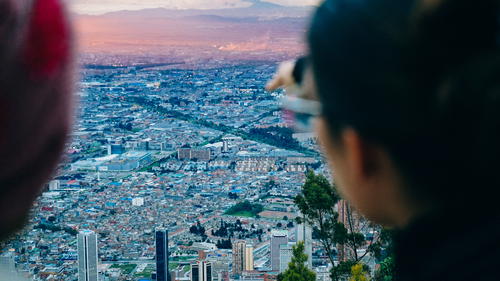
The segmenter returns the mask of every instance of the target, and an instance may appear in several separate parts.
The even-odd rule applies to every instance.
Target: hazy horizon
[[[144,0],[140,1],[134,0],[67,0],[70,10],[75,13],[85,15],[99,15],[111,12],[127,10],[131,11],[155,8],[177,9],[181,10],[186,9],[215,9],[238,8],[248,7],[258,0]],[[260,0],[263,2],[272,3],[287,6],[306,6],[317,5],[321,0]]]

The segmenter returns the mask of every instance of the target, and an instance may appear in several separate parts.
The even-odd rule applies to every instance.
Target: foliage
[[[390,281],[394,280],[394,259],[391,255],[391,257],[388,257],[381,262],[380,264],[380,268],[376,271],[375,276],[375,281]]]
[[[358,263],[351,267],[351,278],[348,280],[353,281],[368,281],[368,278],[366,277],[366,273],[364,269],[363,265]]]
[[[237,194],[235,193],[229,192],[228,195],[229,198],[232,199],[238,199],[239,198]]]
[[[355,264],[356,266],[356,262],[351,260],[349,260],[345,261],[339,262],[339,264],[331,269],[331,276],[330,276],[332,280],[344,280],[348,279],[351,274],[351,269]]]
[[[298,223],[304,221],[311,225],[316,227],[319,239],[329,258],[331,263],[334,264],[335,248],[336,244],[344,244],[346,239],[347,231],[343,225],[338,222],[338,214],[335,209],[335,206],[340,199],[335,190],[324,176],[320,175],[316,175],[311,171],[306,174],[306,180],[301,193],[297,195],[294,201],[303,215],[303,218],[298,218]]]
[[[332,186],[324,176],[320,175],[316,175],[313,171],[309,171],[306,176],[306,181],[302,188],[301,193],[295,198],[295,202],[304,217],[296,219],[300,223],[305,222],[309,224],[313,227],[313,238],[318,239],[321,243],[329,259],[331,264],[335,264],[336,249],[340,246],[352,254],[346,256],[347,260],[341,260],[339,264],[331,269],[331,276],[332,280],[347,280],[351,275],[353,266],[360,264],[365,255],[369,253],[376,257],[379,261],[384,255],[384,250],[390,249],[391,240],[390,235],[383,231],[380,236],[368,241],[362,233],[357,232],[351,210],[348,206],[346,212],[347,220],[345,225],[339,221],[339,215],[337,211],[336,206],[341,199],[334,185]],[[358,255],[358,249],[365,246],[367,247],[366,253],[362,255]],[[370,272],[366,265],[364,266],[366,272]]]
[[[205,232],[206,232],[205,228],[202,226],[201,225],[199,221],[196,224],[191,226],[190,229],[190,233],[202,236],[206,236]]]
[[[304,252],[305,247],[303,242],[299,242],[298,244],[293,247],[293,256],[291,261],[288,266],[287,270],[282,273],[278,278],[278,280],[287,281],[316,281],[316,274],[306,266],[306,264],[308,257]]]
[[[292,137],[293,133],[293,130],[289,128],[278,127],[274,127],[264,128],[253,128],[249,130],[249,134],[253,136],[258,140],[262,140],[269,144],[282,147],[282,148],[289,149],[299,150],[304,148],[298,143],[298,141]]]
[[[76,230],[70,227],[62,227],[49,223],[41,223],[37,225],[33,228],[36,229],[49,230],[53,232],[58,232],[63,231],[71,235],[75,236],[79,233]]]
[[[211,230],[211,235],[214,236],[226,238],[230,238],[234,237],[238,234],[239,239],[252,238],[258,237],[258,236],[263,234],[263,229],[257,229],[253,223],[251,229],[244,228],[240,220],[236,220],[236,223],[226,222],[221,219],[219,228],[215,230],[215,228]]]
[[[259,204],[253,204],[251,203],[247,200],[240,202],[235,205],[226,211],[225,214],[230,215],[237,215],[243,213],[248,213],[252,215],[253,216],[255,216],[264,210],[263,206]]]
[[[216,244],[217,248],[220,249],[232,249],[232,246],[231,239],[226,239],[228,240],[218,240]]]

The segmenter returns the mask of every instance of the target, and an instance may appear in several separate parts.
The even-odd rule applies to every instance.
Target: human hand
[[[269,81],[265,87],[267,91],[273,91],[282,88],[288,87],[293,85],[297,83],[296,82],[293,77],[293,73],[295,66],[296,61],[292,60],[294,61],[286,61],[281,63],[278,67],[278,69],[273,79]]]

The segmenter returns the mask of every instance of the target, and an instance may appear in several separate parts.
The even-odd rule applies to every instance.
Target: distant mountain
[[[310,6],[300,7],[293,7],[283,6],[269,2],[265,2],[258,0],[246,0],[252,4],[248,7],[220,9],[188,9],[184,10],[174,9],[157,8],[145,9],[137,11],[120,11],[112,12],[102,15],[110,17],[115,16],[119,17],[123,16],[138,17],[167,17],[172,18],[202,15],[210,15],[228,17],[255,17],[264,18],[295,17],[307,17],[314,7]]]
[[[277,56],[293,56],[303,51],[303,45],[302,41],[312,7],[287,7],[257,0],[252,0],[251,6],[244,8],[216,9],[208,10],[172,10],[160,8],[135,11],[120,11],[97,16],[81,15],[75,15],[76,28],[79,35],[80,49],[85,53],[160,54],[182,57],[239,57],[265,58]]]

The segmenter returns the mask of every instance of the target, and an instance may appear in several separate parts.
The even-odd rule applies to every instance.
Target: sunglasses
[[[301,98],[297,96],[285,95],[281,100],[281,107],[283,111],[283,117],[286,123],[289,127],[293,128],[295,132],[300,133],[310,133],[314,132],[314,120],[322,114],[322,106],[320,102],[314,100]]]

